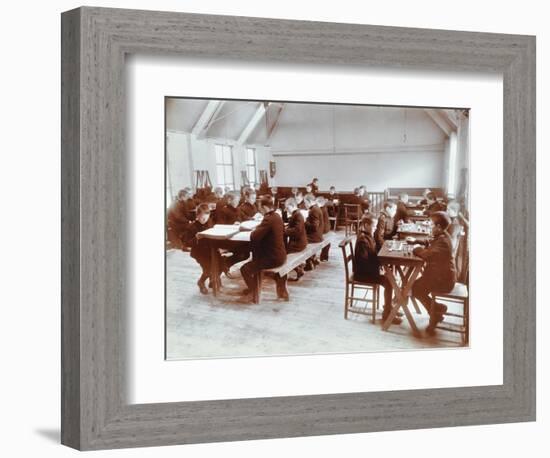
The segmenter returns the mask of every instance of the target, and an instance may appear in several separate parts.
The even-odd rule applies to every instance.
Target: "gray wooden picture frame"
[[[82,450],[333,434],[494,423],[533,421],[535,415],[535,37],[528,36],[269,19],[83,7],[62,14],[62,360],[62,444]],[[504,351],[503,385],[451,388],[150,404],[129,404],[126,400],[126,320],[127,294],[126,235],[125,55],[133,53],[255,60],[276,63],[305,63],[496,72],[504,75]]]

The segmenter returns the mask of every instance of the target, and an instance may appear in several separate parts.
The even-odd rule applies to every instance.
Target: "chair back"
[[[361,216],[361,206],[358,204],[344,204],[344,216],[346,220],[350,220],[359,221],[359,220]]]
[[[350,282],[352,275],[354,271],[354,262],[353,237],[350,236],[345,238],[337,245],[341,248],[344,262],[346,283]]]

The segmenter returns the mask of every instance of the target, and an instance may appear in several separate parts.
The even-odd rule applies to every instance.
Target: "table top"
[[[378,258],[381,264],[404,265],[416,265],[421,264],[424,262],[422,258],[416,256],[412,254],[413,245],[410,245],[403,241],[397,241],[387,240],[381,248],[378,254]]]
[[[431,227],[428,225],[412,222],[414,223],[405,223],[400,226],[397,231],[399,233],[409,234],[424,235],[431,235]]]

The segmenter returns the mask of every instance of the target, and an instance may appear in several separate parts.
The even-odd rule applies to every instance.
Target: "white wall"
[[[382,191],[389,187],[441,187],[444,182],[444,152],[397,152],[353,154],[338,154],[337,158],[320,155],[275,156],[277,171],[277,183],[281,186],[303,186],[311,181],[312,177],[319,178],[321,190],[327,190],[332,185],[341,191],[352,191],[354,187],[364,184],[371,192]]]
[[[361,184],[365,184],[370,191],[382,191],[389,187],[445,187],[445,148],[446,136],[425,113],[422,108],[413,108],[315,105],[307,104],[287,104],[283,110],[279,124],[271,143],[272,154],[277,165],[276,182],[282,186],[303,186],[315,176],[319,178],[321,189],[326,190],[331,184],[343,191],[349,191]]]

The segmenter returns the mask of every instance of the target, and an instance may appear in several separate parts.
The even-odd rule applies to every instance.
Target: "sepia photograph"
[[[165,356],[167,360],[211,358],[254,357],[465,348],[469,347],[469,116],[469,108],[360,105],[294,101],[214,99],[167,96],[165,100]]]

